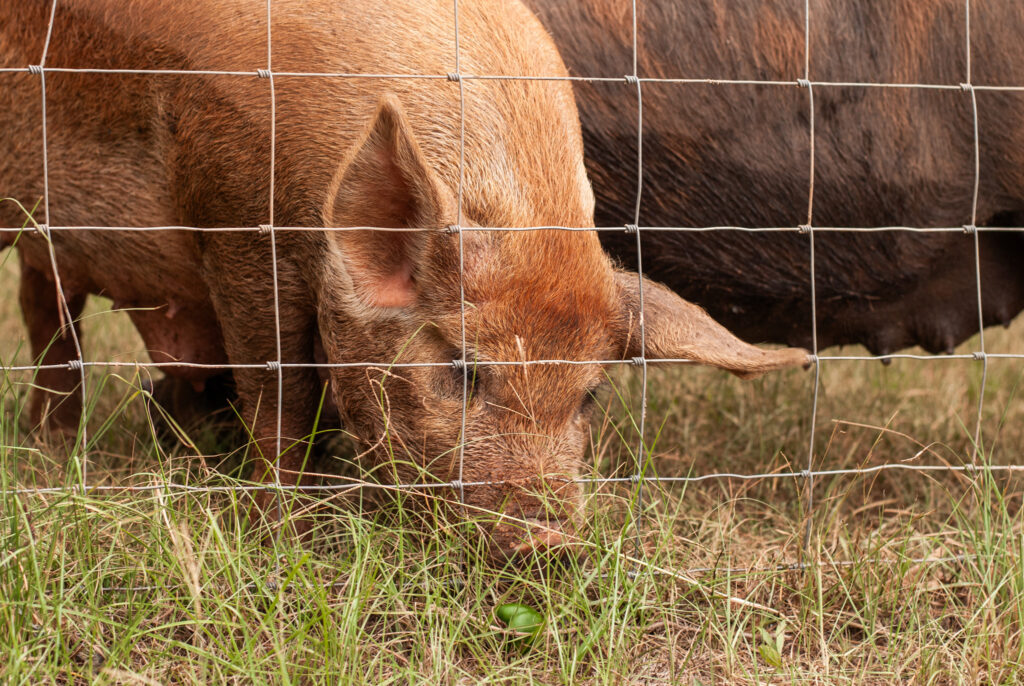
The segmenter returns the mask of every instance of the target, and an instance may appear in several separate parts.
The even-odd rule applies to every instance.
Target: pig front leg
[[[237,368],[233,370],[243,418],[252,435],[251,452],[254,458],[253,481],[293,486],[310,482],[302,477],[320,394],[319,377],[315,368],[263,368]],[[252,245],[239,245],[229,237],[214,250],[206,249],[204,256],[204,270],[221,327],[226,351],[231,364],[265,364],[278,361],[273,282],[268,249],[264,261]],[[304,283],[282,262],[279,266],[279,296],[281,363],[312,363],[315,320]],[[279,499],[274,491],[256,491],[251,515],[253,519],[261,517],[272,526],[287,515],[291,530],[302,537],[311,529],[311,517],[303,515],[309,500],[286,493]],[[278,431],[278,390],[279,378],[281,387],[280,435]],[[278,504],[286,504],[283,513]]]
[[[267,484],[280,483],[283,487],[310,483],[310,479],[302,475],[309,469],[306,460],[314,427],[317,375],[305,369],[283,369],[280,376],[282,405],[279,440],[277,415],[279,378],[276,371],[236,370],[237,385],[244,420],[252,432],[254,456],[251,480]],[[291,529],[301,537],[311,529],[310,499],[299,494],[286,492],[280,497],[273,491],[256,491],[252,517],[262,516],[271,526],[289,516]],[[282,357],[289,362],[298,360],[285,352],[285,340],[282,336]],[[275,357],[271,347],[269,358]],[[285,504],[283,513],[278,507]]]
[[[55,283],[45,273],[32,267],[22,257],[19,297],[23,317],[28,329],[33,359],[42,365],[60,365],[79,358],[69,326],[74,327],[75,334],[82,336],[77,322],[86,301],[86,294],[66,294],[68,307],[72,320],[63,328]],[[67,435],[74,434],[77,429],[82,409],[80,389],[81,375],[78,370],[58,369],[38,369],[29,398],[29,418],[32,426]]]

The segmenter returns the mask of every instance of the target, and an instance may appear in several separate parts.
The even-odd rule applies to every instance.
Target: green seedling
[[[762,640],[761,644],[757,647],[759,653],[764,661],[771,666],[778,670],[782,669],[783,665],[782,660],[782,656],[785,640],[786,622],[784,621],[779,624],[773,636],[766,629],[762,628],[760,630]]]

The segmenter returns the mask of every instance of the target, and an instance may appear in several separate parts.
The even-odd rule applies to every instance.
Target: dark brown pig
[[[243,71],[243,75],[45,72],[50,226],[245,228],[273,224],[271,231],[116,231],[49,229],[70,315],[78,316],[86,293],[102,293],[127,309],[155,361],[245,365],[234,369],[240,401],[262,457],[254,478],[268,481],[280,441],[280,480],[296,485],[322,386],[314,367],[318,348],[332,365],[328,376],[340,416],[396,481],[502,482],[464,490],[470,509],[496,511],[549,527],[533,539],[507,523],[490,531],[496,556],[560,542],[560,529],[577,514],[579,465],[587,432],[587,392],[602,380],[601,364],[517,364],[534,359],[612,360],[630,356],[685,357],[746,376],[806,362],[801,350],[763,351],[742,343],[700,310],[652,282],[645,287],[646,351],[640,351],[638,277],[614,270],[593,231],[471,231],[472,227],[593,226],[593,196],[584,170],[581,138],[570,87],[564,82],[477,80],[463,82],[465,146],[460,152],[460,83],[449,79],[302,76],[294,72],[444,75],[455,70],[454,21],[449,0],[400,2],[277,0],[272,4],[273,81],[254,72],[267,66],[266,3],[229,0],[194,2],[71,0],[58,3],[46,68]],[[471,74],[566,74],[544,30],[520,4],[504,0],[465,0],[459,4],[460,69]],[[43,195],[39,73],[0,73],[0,192],[29,206]],[[61,336],[46,235],[32,230],[19,239],[24,311],[36,356],[59,365],[77,356],[70,336]],[[0,6],[0,67],[40,63],[50,3],[16,0]],[[171,365],[166,373],[199,384],[218,369]],[[42,380],[55,391],[75,390],[75,373],[57,370]],[[72,392],[52,420],[73,424],[80,409]],[[276,116],[273,218],[270,206],[272,84]],[[450,363],[467,358],[470,393],[462,438],[463,372]],[[32,401],[37,420],[61,397],[40,393]],[[16,228],[25,218],[5,202],[0,221]],[[330,231],[324,227],[415,228],[419,231]],[[278,370],[284,399],[278,429]],[[434,366],[390,367],[391,363],[439,363]],[[517,363],[473,366],[477,360]]]
[[[647,0],[637,3],[637,72],[640,77],[788,81],[794,85],[643,83],[643,190],[639,224],[648,227],[797,227],[807,223],[810,147],[808,89],[795,85],[804,75],[804,2],[776,0]],[[813,83],[816,134],[813,225],[820,227],[959,227],[972,224],[974,168],[972,93],[957,86],[967,81],[964,3],[941,0],[811,0],[809,76]],[[973,234],[889,232],[815,234],[818,341],[823,346],[860,342],[879,355],[917,344],[933,352],[947,351],[979,329]],[[811,341],[810,250],[807,234],[717,231],[643,233],[643,272],[699,304],[743,338],[808,346]],[[596,226],[634,224],[637,154],[637,86],[623,82],[576,84],[587,162],[596,197]],[[976,225],[986,227],[1024,227],[1024,94],[977,90],[980,173]],[[633,73],[632,3],[621,0],[527,0],[553,36],[573,76],[616,77]],[[971,1],[971,83],[992,86],[1024,86],[1024,4],[1002,0]],[[980,233],[984,324],[1007,324],[1024,306],[1024,239],[1020,232]],[[602,232],[602,243],[625,264],[636,266],[636,236]],[[821,82],[945,84],[952,89],[865,88]]]

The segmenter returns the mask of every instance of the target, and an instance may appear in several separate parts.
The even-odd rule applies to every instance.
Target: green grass
[[[247,496],[223,487],[243,485],[239,444],[207,425],[192,435],[204,452],[156,442],[137,371],[122,367],[118,374],[90,369],[88,472],[90,484],[130,484],[151,490],[84,494],[76,489],[81,463],[23,430],[22,407],[33,375],[11,371],[0,380],[0,682],[14,684],[427,683],[1015,683],[1024,679],[1024,572],[1021,480],[1015,472],[963,473],[889,471],[815,478],[810,549],[802,552],[807,484],[800,479],[718,480],[645,486],[640,534],[642,553],[636,561],[630,485],[606,484],[591,489],[579,561],[564,569],[545,564],[499,569],[487,563],[473,527],[439,524],[427,508],[401,508],[402,495],[382,499],[360,491],[329,498],[314,543],[304,546],[284,537],[268,548],[244,525]],[[814,460],[815,469],[858,468],[887,463],[959,465],[970,461],[981,366],[979,362],[898,360],[888,367],[862,361],[824,364]],[[807,465],[813,374],[796,370],[747,383],[707,369],[650,366],[647,439],[653,471],[662,476],[799,471]],[[639,395],[637,370],[621,369],[595,420],[588,459],[593,476],[627,475],[633,470]],[[996,464],[1024,464],[1024,409],[1018,395],[1024,367],[1018,359],[989,361],[981,460]],[[83,322],[88,359],[146,359],[126,316],[93,298]],[[546,622],[535,644],[526,648],[496,619],[496,607],[518,602],[539,610]],[[0,363],[30,363],[14,297],[0,301]],[[1008,331],[987,331],[987,349],[1022,353],[1024,321]],[[16,269],[9,251],[0,278],[5,293],[16,293]],[[67,486],[61,493],[14,494],[13,488]],[[345,440],[328,445],[339,463],[353,457]],[[772,569],[801,559],[814,563],[805,571]],[[920,565],[912,559],[952,559]],[[184,485],[225,490],[183,490]]]

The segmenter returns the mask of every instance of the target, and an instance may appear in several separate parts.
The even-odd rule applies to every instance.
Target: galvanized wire
[[[467,355],[465,282],[465,264],[464,237],[462,232],[465,171],[465,85],[461,77],[461,59],[459,21],[459,0],[453,0],[454,55],[455,65],[454,80],[458,84],[459,106],[459,159],[457,193],[456,224],[454,228],[457,232],[459,256],[460,347],[462,379],[463,384],[462,391],[461,423],[458,450],[458,470],[457,489],[460,503],[465,505],[465,489],[463,485],[465,458],[466,431],[469,395],[469,375],[471,371],[468,364]]]
[[[813,221],[816,150],[814,92],[814,88],[810,80],[810,0],[805,0],[804,11],[804,77],[798,82],[807,90],[808,104],[809,167],[806,221],[803,228],[809,240],[809,285],[810,293],[812,345],[811,356],[814,374],[812,404],[811,408],[805,488],[806,496],[804,533],[802,538],[801,559],[805,560],[810,553],[813,519],[814,493],[814,478],[813,473],[817,416],[820,391],[821,361],[818,356],[819,352],[817,329],[817,303],[815,257],[815,243]]]
[[[67,369],[76,370],[80,367],[157,369],[178,367],[215,370],[254,369],[301,369],[380,368],[384,369],[407,368],[450,367],[454,361],[420,362],[373,362],[369,361],[333,363],[283,363],[279,365],[274,361],[259,363],[212,364],[181,361],[150,362],[140,361],[80,361],[76,359],[61,364],[0,365],[0,372],[29,372],[46,369]],[[506,360],[474,360],[468,367],[564,365],[640,366],[644,364],[699,364],[692,359],[680,358],[644,358],[597,360],[544,359],[518,361]],[[979,351],[970,353],[925,355],[908,353],[896,353],[880,355],[817,355],[817,361],[874,361],[883,362],[899,359],[908,359],[921,361],[966,360],[982,361],[986,359],[1024,359],[1024,353],[983,353]]]
[[[632,224],[625,226],[601,227],[580,227],[557,225],[544,225],[521,227],[461,226],[453,225],[442,229],[419,227],[388,228],[363,226],[339,227],[296,227],[274,226],[274,232],[346,232],[371,230],[381,232],[408,233],[446,233],[501,232],[505,233],[543,231],[633,233],[641,229],[644,233],[657,232],[730,232],[763,233],[807,233],[807,226],[751,227],[726,225],[704,226],[648,226]],[[957,227],[913,227],[909,226],[841,227],[815,226],[814,231],[818,233],[869,233],[892,232],[925,233],[1018,233],[1024,231],[1024,227],[962,225]],[[126,231],[137,232],[182,231],[204,233],[222,233],[241,232],[270,233],[270,225],[246,227],[144,226],[44,226],[48,233],[67,231]],[[0,233],[21,234],[27,231],[22,227],[0,227]]]
[[[45,66],[53,31],[54,22],[58,0],[52,0],[45,41],[39,64],[28,70],[40,77],[41,99],[41,130],[43,181],[44,192],[43,197],[44,225],[35,225],[46,240],[49,260],[56,292],[57,303],[63,325],[58,333],[61,337],[70,336],[78,358],[68,363],[68,370],[78,370],[80,379],[80,393],[83,412],[78,421],[79,453],[75,458],[79,464],[80,478],[79,488],[84,488],[88,481],[88,429],[83,410],[88,406],[87,390],[83,360],[83,351],[76,327],[75,317],[69,307],[58,267],[54,245],[47,228],[51,220],[51,214],[49,180],[49,159],[47,123],[46,71]]]
[[[965,82],[960,84],[962,89],[969,94],[971,101],[973,157],[973,186],[972,191],[970,223],[966,228],[973,236],[974,259],[980,350],[978,354],[982,363],[982,373],[977,408],[977,416],[972,453],[972,463],[976,463],[982,447],[982,419],[988,374],[988,355],[986,354],[982,294],[980,252],[979,238],[977,228],[977,214],[980,178],[980,144],[977,100],[975,88],[972,84],[971,53],[971,31],[970,18],[971,0],[965,0],[965,63],[966,75]]]
[[[273,477],[275,486],[281,487],[280,469],[283,416],[283,381],[280,300],[277,246],[276,234],[274,228],[276,153],[276,96],[272,66],[272,0],[266,0],[266,67],[259,75],[268,79],[269,89],[270,116],[268,203],[268,224],[265,228],[270,240],[275,334],[275,360],[266,362],[268,369],[276,372],[276,433]],[[276,519],[279,524],[282,516],[282,503],[279,490],[276,500]],[[283,528],[279,526],[277,530],[279,536]]]
[[[638,307],[639,356],[633,358],[633,363],[639,363],[641,370],[641,402],[634,475],[632,477],[636,484],[636,492],[632,516],[635,533],[634,545],[636,557],[642,555],[642,528],[644,479],[648,461],[648,453],[645,440],[648,386],[648,372],[646,356],[646,324],[644,314],[644,285],[641,232],[639,228],[643,188],[643,92],[637,69],[638,59],[638,21],[636,0],[631,0],[632,22],[632,74],[626,76],[627,83],[634,83],[636,87],[637,107],[637,173],[633,224],[636,228]]]
[[[98,74],[199,76],[208,75],[244,76],[258,78],[267,77],[264,69],[246,70],[131,69],[107,68],[33,67],[0,67],[0,73],[32,72]],[[788,80],[733,79],[637,76],[640,83],[661,84],[680,84],[730,86],[800,86],[804,79]],[[273,74],[280,78],[311,78],[453,80],[451,74],[327,72],[296,72],[280,71]],[[547,75],[502,75],[459,73],[459,79],[467,81],[481,80],[506,81],[554,81],[599,83],[622,82],[623,76]],[[814,87],[831,88],[867,88],[929,90],[960,90],[960,84],[909,82],[820,81],[810,81]],[[974,86],[977,90],[996,92],[1024,92],[1024,86],[1012,86],[989,84],[978,84]]]
[[[261,483],[199,486],[166,481],[160,481],[138,485],[120,485],[104,484],[88,486],[85,493],[91,496],[118,495],[163,490],[198,493],[252,492],[332,492],[359,489],[414,492],[418,490],[472,488],[510,484],[508,480],[423,482],[403,484],[389,484],[337,476],[332,478],[344,483],[326,484],[281,484]],[[885,463],[868,467],[757,473],[723,472],[684,476],[669,476],[651,475],[643,477],[645,482],[675,485],[721,480],[760,481],[833,477],[858,477],[890,471],[904,471],[926,473],[961,473],[973,478],[983,472],[1002,473],[1024,472],[1024,465],[987,465],[979,467],[970,463],[960,465],[934,464]],[[581,477],[570,479],[546,478],[549,482],[597,486],[611,484],[632,485],[638,482],[633,475],[619,477]],[[60,486],[10,488],[6,493],[24,495],[67,494],[67,489]]]

